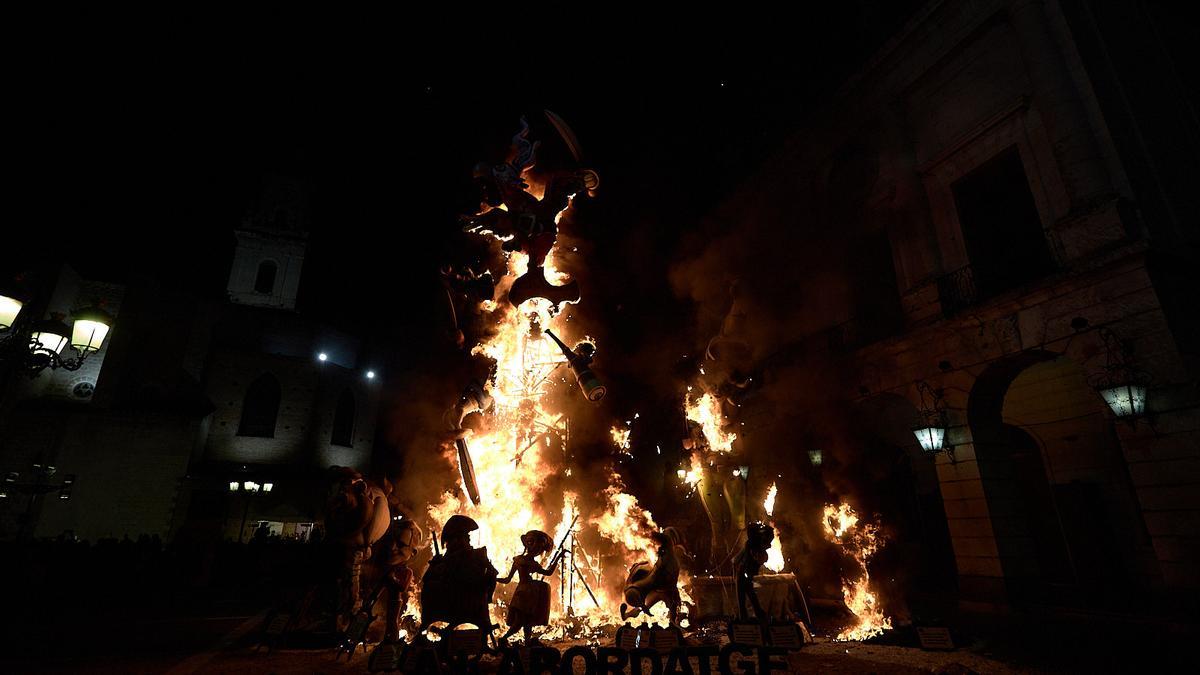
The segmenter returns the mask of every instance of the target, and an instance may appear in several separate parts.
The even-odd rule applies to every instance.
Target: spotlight
[[[325,352],[321,352],[318,356],[318,360],[322,362],[323,362],[327,361],[328,357],[326,353]]]
[[[371,370],[367,370],[366,375],[367,379],[374,379],[376,375],[375,371]]]

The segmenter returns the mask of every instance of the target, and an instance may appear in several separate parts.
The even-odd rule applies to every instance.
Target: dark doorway
[[[270,438],[274,436],[281,396],[281,388],[275,377],[268,373],[262,375],[253,382],[248,389],[244,400],[241,419],[238,432],[238,436],[263,437]]]

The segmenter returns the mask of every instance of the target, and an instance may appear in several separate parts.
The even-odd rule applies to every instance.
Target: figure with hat
[[[538,559],[554,547],[553,541],[548,534],[539,530],[530,530],[520,537],[525,551],[514,558],[508,575],[497,581],[508,584],[516,573],[519,577],[518,584],[510,602],[506,616],[508,632],[500,638],[502,642],[522,629],[526,645],[533,641],[532,628],[549,624],[550,586],[543,580],[533,578],[535,574],[547,576],[553,574],[558,562],[558,556],[554,558],[548,569],[542,567]]]
[[[433,556],[422,579],[422,623],[427,626],[433,622],[444,621],[451,627],[466,623],[472,624],[488,632],[492,629],[489,610],[498,574],[488,558],[486,547],[474,548],[470,541],[470,533],[478,529],[478,524],[471,518],[457,514],[450,517],[443,527],[441,535],[443,550]]]

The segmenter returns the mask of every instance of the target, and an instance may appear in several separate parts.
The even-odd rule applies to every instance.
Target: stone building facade
[[[48,311],[68,310],[82,298],[101,297],[116,318],[106,344],[77,371],[46,371],[34,379],[8,375],[1,415],[3,471],[19,471],[36,463],[76,477],[69,499],[6,500],[0,507],[3,536],[55,536],[66,531],[84,539],[147,535],[209,539],[237,539],[263,521],[275,535],[304,537],[321,521],[327,469],[333,464],[367,470],[371,460],[381,379],[375,379],[367,346],[357,339],[297,313],[296,304],[306,239],[302,194],[291,181],[272,177],[245,222],[238,228],[225,299],[194,297],[143,278],[112,284],[85,280],[64,266],[47,276]],[[247,482],[272,489],[246,492]]]
[[[1200,133],[1187,96],[1156,30],[1161,20],[1139,2],[1087,3],[1070,0],[983,0],[976,2],[929,2],[713,216],[750,238],[758,231],[796,231],[790,253],[770,282],[785,285],[802,326],[791,326],[761,365],[767,372],[793,355],[831,364],[840,380],[831,395],[846,400],[861,432],[910,456],[943,513],[959,603],[992,608],[1039,604],[1118,609],[1194,596],[1200,587],[1200,404],[1197,315],[1190,297],[1197,287],[1197,196],[1183,177],[1199,175]],[[1094,387],[1112,358],[1129,358],[1149,379],[1145,416],[1132,421],[1118,420]],[[941,394],[952,452],[923,453],[910,430],[932,404],[921,392]],[[751,309],[745,323],[780,323]]]

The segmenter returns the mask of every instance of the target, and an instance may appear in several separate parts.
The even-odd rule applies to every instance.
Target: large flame
[[[885,616],[879,605],[878,598],[871,590],[867,562],[878,549],[881,543],[877,525],[860,522],[858,516],[848,504],[844,503],[837,506],[825,505],[822,524],[826,538],[840,546],[847,555],[855,561],[857,568],[851,576],[843,580],[843,593],[845,605],[857,617],[857,623],[839,633],[836,640],[865,640],[892,628],[891,620]]]
[[[721,453],[728,453],[732,451],[732,444],[737,438],[736,433],[724,431],[725,421],[725,416],[722,411],[720,401],[710,393],[705,393],[698,397],[694,397],[689,393],[685,401],[685,411],[687,419],[699,424],[710,450]]]
[[[614,473],[603,477],[598,493],[594,473],[591,484],[582,483],[584,472],[573,472],[566,451],[570,423],[565,414],[552,408],[548,395],[555,383],[572,381],[563,353],[543,332],[549,328],[564,340],[588,338],[577,335],[560,310],[545,299],[533,298],[514,308],[504,299],[513,282],[529,268],[529,257],[517,251],[508,255],[507,272],[497,283],[497,299],[480,304],[495,332],[471,351],[496,361],[495,375],[484,387],[496,403],[484,416],[482,430],[466,436],[480,494],[480,505],[473,504],[461,489],[449,490],[427,512],[434,529],[456,513],[468,515],[479,524],[473,544],[487,547],[492,562],[504,575],[523,548],[519,537],[528,530],[540,529],[574,550],[574,555],[565,557],[550,582],[553,593],[549,638],[582,635],[601,626],[618,623],[624,578],[631,563],[654,560],[654,547],[648,535],[658,529],[649,513],[643,510]],[[554,260],[561,252],[556,245],[547,258],[544,269],[549,282],[562,285],[567,279]],[[498,587],[492,620],[502,624],[503,606],[516,584]],[[597,496],[585,502],[577,492],[547,489],[551,477]],[[629,429],[614,429],[614,442],[628,452]]]

